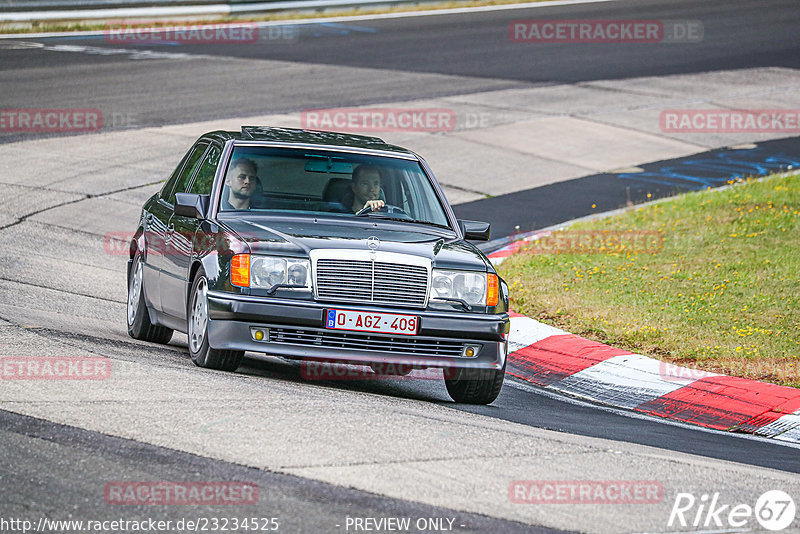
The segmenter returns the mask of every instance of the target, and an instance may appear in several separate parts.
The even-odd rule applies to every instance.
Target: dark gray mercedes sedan
[[[456,402],[486,404],[495,400],[503,384],[509,333],[508,288],[483,253],[469,241],[489,239],[489,224],[457,219],[425,161],[414,153],[372,137],[318,131],[246,126],[239,132],[214,131],[203,135],[188,151],[159,193],[145,203],[137,230],[129,246],[127,332],[137,339],[167,344],[174,330],[187,333],[191,360],[200,367],[235,371],[247,352],[315,362],[338,362],[372,367],[373,372],[403,374],[415,369],[441,368],[448,393]]]

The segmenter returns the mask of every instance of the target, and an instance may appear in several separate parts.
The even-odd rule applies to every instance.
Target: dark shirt
[[[262,207],[263,201],[263,194],[255,193],[251,196],[248,208],[242,208],[245,209],[256,209]],[[220,206],[223,211],[238,209],[233,207],[229,200],[230,190],[226,189],[223,193]]]
[[[236,209],[230,204],[228,200],[228,196],[229,192],[225,193],[227,194],[224,194],[221,200],[221,210],[232,210]]]

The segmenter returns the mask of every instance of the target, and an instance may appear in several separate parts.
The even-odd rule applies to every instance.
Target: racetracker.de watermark
[[[547,234],[529,242],[520,248],[521,252],[535,254],[628,254],[657,253],[663,248],[663,235],[656,231],[624,230],[562,230]]]
[[[664,495],[664,489],[661,482],[650,480],[519,480],[511,482],[509,486],[509,500],[515,504],[654,504],[662,502]]]
[[[227,482],[213,481],[187,482],[161,481],[117,481],[107,483],[104,488],[104,496],[106,504],[117,505],[196,505],[200,506],[219,505],[248,505],[257,503],[259,494],[259,487],[253,483],[234,481]]]
[[[705,28],[700,20],[663,20],[643,19],[593,20],[569,19],[555,20],[539,19],[515,20],[509,24],[509,37],[513,42],[522,43],[631,43],[638,44],[661,43],[696,43],[702,41]]]
[[[301,127],[305,129],[318,130],[340,130],[358,132],[446,132],[453,131],[456,127],[456,115],[454,110],[443,108],[338,108],[330,109],[303,110],[301,114]]]
[[[149,241],[153,246],[149,247],[147,253],[151,256],[178,257],[184,256],[187,250],[193,249],[203,251],[220,250],[229,250],[231,245],[229,236],[223,233],[211,234],[205,234],[198,232],[182,232],[175,231],[162,235],[152,235]],[[103,237],[103,248],[106,254],[130,256],[132,240],[136,237],[137,233],[129,231],[113,231],[106,233]],[[238,235],[246,240],[250,238],[256,238],[254,234],[243,232]]]
[[[4,380],[106,380],[111,376],[112,364],[109,358],[99,357],[64,356],[50,357],[15,356],[4,356],[0,361],[0,378]]]
[[[292,43],[299,39],[299,26],[290,24],[263,26],[253,23],[188,24],[172,23],[153,25],[149,23],[127,21],[107,23],[103,31],[104,39],[109,43],[122,45],[141,44],[197,45],[204,44],[252,44],[261,42],[282,43]]]
[[[328,381],[332,380],[353,381],[364,381],[396,379],[411,380],[435,380],[439,381],[445,378],[453,378],[458,371],[452,367],[441,368],[429,367],[424,363],[411,361],[400,362],[374,363],[369,367],[344,363],[326,362],[303,360],[300,367],[301,377],[306,380]]]
[[[98,109],[63,108],[58,109],[52,108],[20,108],[16,109],[0,109],[0,133],[45,133],[90,132],[99,131],[103,126],[103,113]]]
[[[672,109],[662,111],[660,115],[660,128],[662,132],[669,133],[783,133],[796,134],[800,133],[800,109],[755,109],[751,110],[709,109],[702,110],[694,109]]]
[[[688,363],[689,367],[665,362],[659,362],[659,376],[663,381],[687,384],[694,381],[721,375],[735,376],[768,377],[781,377],[788,380],[800,380],[800,361],[797,365],[792,361],[774,361],[752,360],[737,358],[715,362],[715,372],[711,372],[692,367],[693,363]]]

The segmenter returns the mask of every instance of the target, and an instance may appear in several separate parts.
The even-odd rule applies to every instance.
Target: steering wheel
[[[400,215],[405,219],[412,219],[412,217],[401,208],[398,206],[388,204],[384,204],[382,207],[374,211],[376,212],[392,214]],[[365,207],[354,215],[358,216],[363,215],[368,213],[372,211],[369,207]]]
[[[387,213],[394,214],[404,215],[410,219],[411,218],[407,213],[407,212],[398,206],[386,204],[377,211],[386,211]]]

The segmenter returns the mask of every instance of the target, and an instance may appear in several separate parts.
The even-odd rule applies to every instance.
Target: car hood
[[[284,254],[293,256],[302,255],[307,256],[310,251],[316,249],[335,249],[368,250],[367,239],[373,237],[381,241],[378,250],[424,257],[431,260],[434,267],[448,269],[487,270],[487,262],[481,252],[473,245],[456,237],[450,232],[404,223],[395,223],[366,218],[357,220],[335,221],[328,219],[294,220],[276,220],[272,217],[238,216],[217,219],[219,223],[227,227],[248,244],[252,253],[277,255]]]

